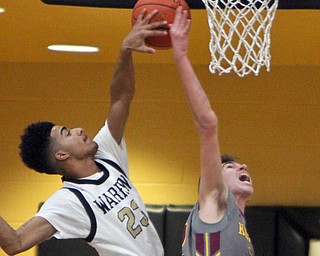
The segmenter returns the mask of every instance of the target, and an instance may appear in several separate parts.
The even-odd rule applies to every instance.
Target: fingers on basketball
[[[138,0],[133,9],[132,12],[131,22],[132,26],[135,24],[141,12],[146,8],[146,12],[144,16],[147,15],[156,9],[158,12],[150,21],[151,23],[161,21],[167,21],[167,24],[172,24],[174,20],[176,10],[180,5],[184,11],[185,9],[188,14],[188,18],[191,19],[190,9],[187,3],[183,0]],[[146,38],[145,43],[149,46],[158,49],[162,50],[169,49],[172,47],[169,31],[169,25],[166,25],[160,28],[169,32],[166,35],[157,36],[153,36]]]

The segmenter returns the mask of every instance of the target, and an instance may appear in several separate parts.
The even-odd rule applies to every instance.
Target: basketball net
[[[242,77],[252,72],[256,75],[258,75],[261,67],[265,66],[268,72],[270,69],[270,32],[272,24],[278,4],[278,0],[202,0],[206,7],[211,37],[209,45],[212,59],[209,68],[211,73],[217,72],[221,75],[233,71]]]

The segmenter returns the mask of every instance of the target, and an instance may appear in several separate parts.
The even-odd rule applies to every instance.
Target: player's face
[[[236,162],[227,162],[222,165],[222,172],[224,179],[234,195],[240,195],[245,198],[249,200],[253,192],[252,178],[251,177],[247,170],[247,166],[243,164],[240,164]]]
[[[63,126],[54,126],[51,131],[51,137],[55,138],[59,146],[59,150],[65,151],[66,152],[75,158],[81,159],[90,156],[94,156],[97,150],[97,144],[91,139],[87,137],[82,128],[75,128],[70,130]]]

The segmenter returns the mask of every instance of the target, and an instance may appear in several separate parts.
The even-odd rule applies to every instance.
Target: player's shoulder
[[[53,207],[51,206],[62,208],[66,207],[70,207],[71,204],[77,203],[76,197],[74,195],[69,189],[65,188],[61,188],[54,192],[43,204],[44,207]]]

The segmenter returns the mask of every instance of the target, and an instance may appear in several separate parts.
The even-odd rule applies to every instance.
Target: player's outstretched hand
[[[139,15],[135,24],[130,32],[123,41],[122,48],[141,52],[150,53],[155,53],[156,51],[153,47],[148,47],[145,43],[145,38],[152,36],[165,36],[169,32],[159,29],[167,24],[167,21],[163,21],[155,22],[150,23],[150,21],[158,12],[156,9],[144,17],[146,12],[145,8]]]
[[[186,55],[187,54],[188,46],[188,33],[190,29],[191,24],[191,20],[188,17],[188,13],[180,7],[178,7],[176,11],[176,13],[173,24],[169,24],[170,30],[170,36],[171,38],[174,55],[174,57],[178,59],[182,56]]]

